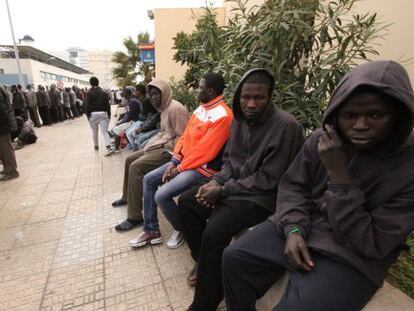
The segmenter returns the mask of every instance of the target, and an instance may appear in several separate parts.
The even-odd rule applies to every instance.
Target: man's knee
[[[223,271],[228,271],[237,266],[238,266],[239,262],[241,258],[241,253],[238,249],[231,245],[228,245],[224,250],[222,260],[222,267]]]

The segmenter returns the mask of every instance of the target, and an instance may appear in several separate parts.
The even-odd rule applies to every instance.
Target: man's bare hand
[[[291,266],[297,269],[305,271],[310,271],[313,269],[314,265],[309,252],[305,241],[303,237],[298,233],[293,233],[287,237],[285,245],[284,254],[287,258]]]
[[[176,169],[176,165],[174,163],[170,162],[167,167],[164,173],[162,178],[162,182],[168,182],[171,178],[171,172],[175,167]]]
[[[208,183],[200,187],[196,195],[197,202],[203,206],[211,208],[213,208],[215,203],[219,200],[221,192],[221,186],[217,181],[213,180]]]
[[[325,167],[330,178],[332,182],[337,183],[350,183],[352,180],[349,173],[347,166],[348,158],[344,148],[344,145],[341,139],[336,132],[330,125],[326,125],[326,131],[323,132],[319,139],[318,146],[318,152],[320,159],[322,163]]]

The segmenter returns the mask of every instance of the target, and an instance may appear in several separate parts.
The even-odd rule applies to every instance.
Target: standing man
[[[57,89],[55,84],[51,84],[50,89],[49,96],[51,104],[50,106],[51,120],[54,124],[60,121],[60,94],[58,90]]]
[[[6,91],[4,87],[0,84],[0,158],[3,164],[3,171],[0,172],[0,181],[4,181],[19,177],[19,174],[17,170],[17,165],[15,156],[14,149],[11,142],[10,134],[17,129],[16,121],[13,110],[10,104],[10,100]]]
[[[36,92],[33,90],[32,85],[28,84],[27,87],[26,100],[27,98],[27,108],[29,112],[30,118],[33,122],[36,128],[37,127],[41,127],[41,125],[38,112],[38,108]]]
[[[358,66],[341,80],[333,94],[323,120],[323,127],[312,134],[280,182],[276,212],[271,218],[244,236],[226,249],[223,260],[224,283],[227,311],[254,310],[256,302],[286,270],[290,271],[290,281],[285,293],[278,305],[277,310],[360,311],[383,283],[387,271],[397,258],[404,242],[414,228],[414,138],[412,133],[414,116],[414,95],[406,70],[400,65],[391,61],[377,61]]]
[[[118,231],[125,231],[134,227],[143,222],[142,208],[143,200],[143,179],[145,174],[170,161],[173,148],[179,138],[183,133],[189,119],[189,114],[186,108],[182,104],[171,97],[171,88],[164,80],[154,80],[148,85],[149,95],[151,102],[160,113],[160,131],[148,141],[143,149],[133,153],[125,159],[123,190],[122,198],[113,202],[112,206],[116,207],[128,204],[128,212],[127,219],[123,222],[114,228]]]
[[[95,77],[90,77],[90,83],[91,87],[86,96],[86,106],[85,106],[87,118],[88,118],[92,132],[94,147],[95,150],[99,150],[98,131],[98,125],[101,129],[101,133],[105,141],[106,149],[105,157],[111,154],[114,152],[111,146],[111,141],[108,132],[108,128],[111,116],[111,110],[109,102],[109,96],[104,90],[99,87],[99,80]]]
[[[50,101],[49,96],[45,89],[42,85],[38,85],[38,90],[36,93],[38,107],[40,116],[43,122],[43,125],[49,125],[51,124],[50,107]]]
[[[191,256],[198,265],[190,274],[188,283],[196,286],[194,297],[190,310],[216,310],[223,297],[221,270],[222,253],[233,237],[242,231],[263,221],[275,211],[276,191],[280,178],[301,148],[303,141],[302,129],[293,116],[278,109],[272,102],[273,87],[275,82],[272,74],[264,69],[254,69],[247,72],[242,78],[236,90],[233,102],[233,111],[235,119],[232,125],[231,134],[224,153],[224,162],[220,172],[213,176],[212,181],[200,187],[194,187],[180,196],[178,211],[180,212],[185,236],[191,251]]]
[[[174,198],[202,180],[208,181],[220,169],[222,156],[221,151],[227,140],[230,133],[230,126],[233,119],[233,113],[224,100],[222,95],[225,85],[224,78],[220,74],[209,73],[200,80],[198,91],[198,100],[202,103],[193,113],[184,132],[178,141],[174,149],[174,154],[171,161],[145,175],[144,180],[144,231],[135,239],[129,242],[132,247],[141,247],[147,244],[157,244],[162,242],[157,213],[157,205],[161,209],[173,228],[173,232],[167,243],[167,247],[173,249],[183,245],[184,237],[182,233],[182,224],[177,205]]]

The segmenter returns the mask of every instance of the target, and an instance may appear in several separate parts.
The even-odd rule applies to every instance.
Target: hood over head
[[[154,80],[148,84],[149,91],[151,87],[155,87],[161,91],[162,96],[161,101],[161,106],[157,109],[160,113],[161,112],[167,108],[170,103],[172,99],[171,90],[171,88],[168,83],[163,80]]]
[[[397,137],[400,145],[404,143],[410,135],[413,129],[414,111],[414,94],[409,77],[405,69],[399,64],[393,61],[375,61],[363,64],[358,66],[346,74],[341,80],[334,91],[331,97],[323,118],[323,125],[336,122],[336,113],[338,108],[357,90],[362,87],[369,87],[374,89],[381,93],[389,96],[395,99],[406,107],[410,114],[405,116],[400,116],[401,122],[397,122],[399,127],[397,131],[401,137]]]
[[[271,71],[268,70],[263,68],[256,68],[254,69],[248,70],[242,77],[236,88],[232,104],[232,107],[234,116],[237,120],[241,120],[245,119],[242,111],[240,105],[240,100],[241,90],[242,86],[247,78],[248,77],[254,73],[261,72],[262,72],[267,75],[268,75],[271,81],[271,87],[270,94],[274,93],[273,92],[273,91],[275,80],[274,76]],[[267,112],[271,109],[273,104],[272,105],[271,94],[269,102],[267,106],[261,115],[258,121],[265,116]]]

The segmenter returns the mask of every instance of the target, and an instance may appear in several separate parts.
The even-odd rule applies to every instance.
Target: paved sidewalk
[[[64,122],[50,127],[43,127],[38,130],[38,143],[16,151],[20,178],[0,184],[0,310],[145,310],[149,311],[172,310],[184,310],[191,302],[193,291],[186,286],[185,278],[193,263],[186,245],[176,250],[169,250],[163,245],[132,251],[127,242],[138,234],[138,229],[123,234],[115,232],[114,226],[126,217],[126,208],[112,208],[110,203],[121,196],[124,157],[128,152],[103,158],[104,150],[94,151],[89,126],[85,117],[77,120]],[[392,288],[383,294],[383,301],[371,310],[413,310],[404,308],[414,301]],[[172,228],[161,215],[161,227],[165,241],[169,236]]]

